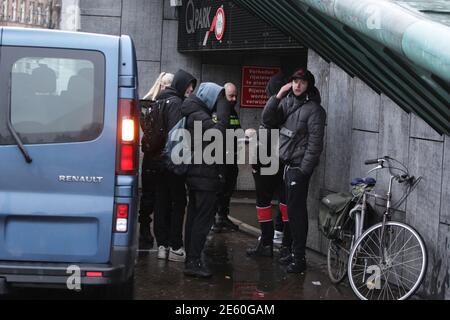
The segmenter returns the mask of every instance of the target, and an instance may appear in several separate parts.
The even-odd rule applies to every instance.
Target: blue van
[[[68,279],[78,271],[81,285],[109,285],[123,289],[132,287],[137,248],[137,207],[139,147],[139,131],[137,99],[137,72],[134,46],[129,36],[112,36],[49,30],[0,27],[0,292],[11,285],[68,286]]]

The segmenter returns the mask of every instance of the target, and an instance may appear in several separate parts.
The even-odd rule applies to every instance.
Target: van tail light
[[[117,133],[118,131],[117,144],[116,175],[137,175],[138,171],[139,155],[139,116],[137,108],[137,102],[134,100],[124,99],[120,99],[119,102]]]
[[[87,271],[86,273],[86,277],[103,277],[103,272],[97,272],[91,271]]]
[[[114,226],[114,231],[117,232],[122,233],[126,233],[128,230],[128,225],[129,205],[127,204],[116,204],[116,216]]]

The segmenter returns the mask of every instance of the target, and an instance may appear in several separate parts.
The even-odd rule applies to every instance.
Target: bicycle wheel
[[[327,262],[328,274],[330,279],[332,283],[337,284],[341,282],[345,278],[347,274],[347,267],[350,250],[351,241],[334,240],[330,240],[329,242],[327,254]]]
[[[377,224],[368,229],[356,242],[350,253],[348,269],[349,280],[352,289],[359,298],[365,300],[404,300],[411,296],[420,285],[426,272],[427,258],[426,248],[420,235],[411,227],[402,223],[391,221],[385,224],[383,242],[381,244],[382,223]]]
[[[327,264],[328,274],[330,279],[332,283],[337,284],[341,282],[345,278],[347,274],[347,265],[351,247],[353,242],[354,234],[354,220],[349,216],[347,216],[342,226],[337,239],[333,239],[329,241],[327,253]]]

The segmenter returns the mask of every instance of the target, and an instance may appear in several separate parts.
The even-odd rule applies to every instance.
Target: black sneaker
[[[225,229],[232,231],[237,231],[239,230],[239,226],[235,224],[226,216],[221,218],[221,222],[224,230]]]
[[[223,223],[218,221],[216,221],[212,227],[212,231],[216,233],[219,233],[223,231]]]
[[[273,257],[273,244],[268,245],[264,245],[263,246],[262,241],[259,241],[256,247],[247,249],[246,254],[250,257]]]
[[[293,261],[293,257],[291,251],[288,247],[282,246],[279,251],[280,255],[278,260],[279,264],[284,265],[288,265],[292,263]]]
[[[304,257],[300,259],[298,259],[294,258],[294,261],[290,264],[288,266],[286,270],[289,273],[301,273],[305,271],[306,271],[307,267],[306,263],[306,259]]]
[[[184,271],[184,275],[187,276],[201,278],[209,278],[213,275],[212,274],[201,261],[200,259],[197,259],[193,260],[188,260],[186,263]]]

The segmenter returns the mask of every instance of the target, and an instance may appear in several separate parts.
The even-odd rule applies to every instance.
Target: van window
[[[0,96],[8,97],[7,103],[1,102],[1,114],[6,114],[4,108],[10,108],[10,119],[13,126],[25,144],[36,144],[74,142],[93,140],[99,136],[103,128],[105,68],[104,56],[99,52],[59,49],[2,47],[1,58],[1,88],[5,88],[6,92]],[[0,144],[15,144],[7,128],[7,119],[0,120]]]

